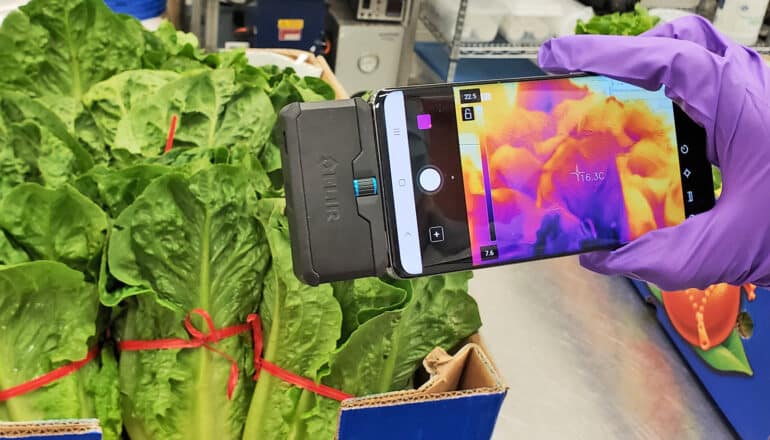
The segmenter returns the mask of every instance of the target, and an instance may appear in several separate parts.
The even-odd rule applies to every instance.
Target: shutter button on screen
[[[427,193],[433,193],[440,189],[442,182],[442,177],[440,173],[436,168],[430,167],[424,167],[419,173],[418,178],[419,184],[422,190]]]

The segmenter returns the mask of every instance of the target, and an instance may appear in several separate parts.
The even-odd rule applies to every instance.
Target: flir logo
[[[338,163],[332,156],[322,156],[319,163],[319,167],[321,172],[324,191],[324,204],[326,215],[326,220],[328,223],[340,221],[341,217],[340,205],[338,199],[338,182],[337,171]]]

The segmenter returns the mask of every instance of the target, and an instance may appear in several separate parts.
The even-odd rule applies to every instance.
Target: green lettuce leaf
[[[244,87],[236,82],[235,71],[227,68],[213,71],[190,72],[161,88],[152,99],[132,108],[128,116],[119,122],[114,148],[125,150],[132,154],[147,157],[159,156],[165,145],[172,117],[178,115],[178,123],[174,141],[174,148],[233,146],[241,143],[252,146],[258,151],[268,139],[276,119],[275,113],[271,111],[269,98],[263,90],[251,87]]]
[[[364,396],[411,388],[413,377],[423,359],[436,347],[451,349],[467,337],[477,332],[481,325],[477,304],[467,292],[467,284],[470,274],[460,273],[412,280],[411,298],[401,309],[383,312],[360,325],[340,348],[332,355],[328,371],[323,380],[324,384],[356,396]],[[311,438],[334,438],[339,403],[329,399],[315,397],[317,411],[307,414],[306,426]]]
[[[172,171],[170,167],[159,165],[141,164],[121,169],[108,168],[104,166],[97,166],[76,180],[73,184],[78,190],[104,209],[114,219],[138,197],[153,180]]]
[[[197,307],[206,310],[218,328],[244,323],[259,303],[263,277],[269,258],[263,231],[255,217],[256,191],[250,189],[249,175],[240,168],[228,165],[215,165],[192,176],[174,172],[154,179],[136,200],[122,212],[115,222],[108,249],[108,265],[110,274],[130,288],[116,293],[128,297],[123,304],[127,314],[118,327],[119,336],[124,339],[188,338],[183,323],[184,316]],[[231,401],[227,399],[226,392],[231,365],[224,357],[203,348],[184,350],[154,350],[122,353],[120,364],[121,388],[126,429],[132,439],[240,439],[253,386],[253,351],[249,334],[243,334],[211,345],[237,360],[241,376]],[[197,328],[205,329],[200,319],[192,318]]]
[[[0,203],[0,229],[4,230],[10,238],[34,260],[53,260],[61,262],[75,269],[95,276],[98,269],[98,260],[105,242],[108,225],[108,218],[101,209],[72,187],[66,186],[56,189],[49,189],[33,183],[25,183],[14,188]]]
[[[340,304],[343,313],[342,334],[343,341],[360,326],[372,318],[385,312],[402,306],[407,300],[410,294],[404,289],[394,286],[376,278],[368,278],[351,281],[334,283],[334,295]]]
[[[130,109],[138,104],[153,100],[156,92],[163,86],[179,77],[177,73],[165,71],[137,70],[121,73],[94,85],[83,97],[83,103],[93,119],[102,140],[106,146],[114,146],[116,134],[120,120],[128,116]]]
[[[645,32],[653,28],[660,21],[659,17],[650,15],[646,8],[636,3],[634,11],[623,13],[618,12],[611,14],[592,17],[587,23],[579,19],[576,25],[575,34],[581,34],[620,35],[635,36]]]
[[[426,355],[437,346],[448,350],[469,336],[477,332],[481,325],[478,307],[475,301],[467,292],[467,284],[470,274],[459,273],[422,279],[413,282],[413,291],[410,301],[400,310],[386,311],[360,325],[331,358],[329,375],[324,378],[324,383],[357,396],[369,395],[404,389],[410,386],[413,375]]]
[[[6,389],[25,382],[72,362],[85,358],[90,348],[97,343],[96,325],[99,306],[94,284],[84,282],[83,274],[60,263],[48,261],[38,261],[0,268],[0,329],[0,389]],[[118,408],[116,362],[107,348],[101,355],[78,371],[39,389],[0,403],[0,421],[32,421],[52,419],[101,418],[105,440],[116,440],[120,438],[121,426]]]
[[[0,75],[0,83],[36,96],[57,95],[80,99],[91,86],[120,72],[141,67],[141,59],[144,48],[144,41],[141,24],[136,20],[127,20],[111,11],[102,0],[32,0],[17,12],[9,15],[0,29],[0,72],[10,75]]]
[[[272,263],[265,280],[265,286],[259,312],[262,320],[265,343],[263,356],[267,360],[293,373],[318,381],[321,368],[327,363],[340,335],[342,314],[330,285],[311,287],[300,282],[293,274],[288,231],[288,222],[284,215],[285,203],[284,199],[262,199],[259,204],[259,218],[264,225],[272,254]],[[243,439],[293,439],[308,438],[305,423],[308,412],[312,413],[316,404],[315,396],[308,391],[296,387],[262,371],[258,379],[256,389],[252,398]]]
[[[308,102],[335,99],[335,93],[329,84],[319,78],[307,77],[299,77],[292,68],[288,68],[283,70],[278,70],[274,72],[269,81],[271,86],[270,97],[276,112],[279,112],[286,105],[292,102]],[[268,69],[264,72],[270,72]]]
[[[0,265],[10,265],[29,261],[29,256],[9,239],[6,233],[0,230]]]
[[[5,91],[0,93],[0,171],[0,198],[12,188],[22,182],[36,182],[52,187],[60,186],[76,176],[90,169],[93,164],[90,156],[68,132],[67,128],[61,120],[41,103],[18,93]]]
[[[143,56],[143,65],[146,69],[175,71],[179,72],[207,67],[215,67],[206,65],[207,55],[199,46],[198,38],[193,34],[176,30],[170,22],[164,20],[154,32],[144,31],[145,49]]]

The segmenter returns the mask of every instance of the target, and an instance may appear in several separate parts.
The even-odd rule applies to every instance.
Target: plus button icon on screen
[[[434,226],[429,229],[430,242],[435,243],[443,242],[444,240],[444,230],[442,226]]]

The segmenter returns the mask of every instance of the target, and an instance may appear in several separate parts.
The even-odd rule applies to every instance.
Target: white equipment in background
[[[507,0],[509,10],[500,28],[501,34],[509,43],[518,44],[538,45],[550,38],[574,34],[575,27],[578,20],[589,21],[594,14],[592,8],[574,0],[541,0],[537,1],[525,0]]]
[[[578,19],[589,20],[593,15],[593,9],[574,0],[468,0],[461,41],[465,42],[486,43],[494,41],[499,33],[509,44],[537,45],[553,37],[573,34]],[[427,0],[424,7],[425,13],[447,40],[451,41],[453,37],[460,0]]]
[[[717,8],[714,24],[716,28],[738,43],[744,45],[755,45],[768,7],[768,0],[724,0],[724,4]]]
[[[330,1],[327,29],[331,42],[331,53],[329,57],[336,76],[345,89],[351,93],[374,90],[397,85],[405,31],[401,23],[382,23],[357,21],[347,2],[339,1]]]
[[[693,11],[696,9],[700,1],[701,0],[641,0],[640,3],[643,6],[648,9],[656,8],[677,9],[683,9]]]
[[[496,0],[468,0],[461,41],[466,42],[490,42],[494,40],[503,19],[508,14],[508,9],[505,4]],[[449,41],[453,40],[460,0],[428,0],[424,3],[423,10],[430,18],[430,22],[435,24],[441,34]]]
[[[358,20],[396,22],[402,23],[408,20],[411,0],[349,0],[351,6],[355,12],[355,16]]]

